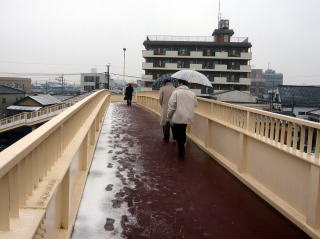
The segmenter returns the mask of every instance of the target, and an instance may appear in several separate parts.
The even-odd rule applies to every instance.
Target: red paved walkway
[[[153,239],[186,238],[195,239],[208,238],[212,239],[247,238],[278,238],[285,239],[310,238],[252,192],[206,154],[194,144],[188,141],[186,149],[186,159],[182,161],[176,159],[176,144],[162,144],[161,139],[161,130],[156,115],[134,105],[130,109],[124,104],[116,103],[110,108],[109,117],[105,122],[98,145],[75,228],[73,238],[126,238],[139,239],[148,238]]]

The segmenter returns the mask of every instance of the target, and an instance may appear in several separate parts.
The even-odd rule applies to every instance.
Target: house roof
[[[320,109],[315,109],[317,110],[308,111],[307,114],[311,115],[315,115],[320,116]]]
[[[282,105],[284,106],[288,105],[289,106],[295,105],[293,106],[308,107],[319,107],[320,105],[320,86],[296,86],[286,85],[282,85],[277,87],[280,95],[280,100]]]
[[[4,85],[0,85],[0,94],[25,94],[25,92],[21,90],[20,90],[10,87]]]
[[[33,95],[27,96],[30,98],[42,105],[44,106],[48,105],[57,104],[63,103],[61,101],[54,97],[48,94],[46,95]]]
[[[35,111],[41,109],[42,107],[27,106],[23,106],[11,105],[12,106],[8,106],[7,109],[9,110],[24,111]]]

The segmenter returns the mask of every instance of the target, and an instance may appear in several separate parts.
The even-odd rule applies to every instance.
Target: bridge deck
[[[182,161],[176,159],[176,144],[165,144],[161,142],[161,131],[157,116],[135,105],[130,108],[121,103],[113,103],[110,107],[103,126],[79,211],[73,234],[73,238],[190,238],[303,238],[309,237],[252,192],[196,146],[193,142],[188,142],[186,148],[186,158]]]

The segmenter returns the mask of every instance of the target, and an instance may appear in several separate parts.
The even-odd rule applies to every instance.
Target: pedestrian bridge
[[[176,160],[175,144],[162,144],[158,116],[160,111],[157,92],[142,92],[136,96],[137,105],[128,107],[121,103],[111,103],[113,97],[106,91],[102,90],[87,97],[69,108],[0,153],[0,238],[71,238],[110,238],[226,238],[320,238],[320,173],[319,168],[320,124],[239,106],[200,98],[194,124],[188,128],[187,158],[183,161]]]
[[[44,107],[36,111],[30,112],[25,112],[1,119],[0,120],[0,133],[24,126],[34,126],[38,124],[43,123],[51,119],[62,112],[66,109],[87,96],[89,95],[87,94],[82,94],[84,95],[77,96],[67,100],[63,103],[50,106]]]

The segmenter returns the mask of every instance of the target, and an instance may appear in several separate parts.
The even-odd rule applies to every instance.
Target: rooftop
[[[2,85],[0,85],[0,94],[24,94],[25,92],[21,90],[20,90],[10,87]]]
[[[294,106],[316,107],[320,107],[320,86],[307,86],[287,85],[282,85],[277,87],[280,95],[281,104],[284,105],[290,105],[294,104]]]
[[[143,44],[146,46],[149,45],[169,45],[190,46],[223,46],[244,47],[250,47],[252,46],[247,37],[232,37],[230,38],[230,42],[215,42],[213,36],[183,36],[157,35],[148,35],[146,39]]]
[[[30,98],[35,101],[44,106],[48,105],[57,104],[63,103],[61,101],[54,97],[48,94],[49,95],[45,95],[46,94],[42,95],[31,95],[26,97]]]

